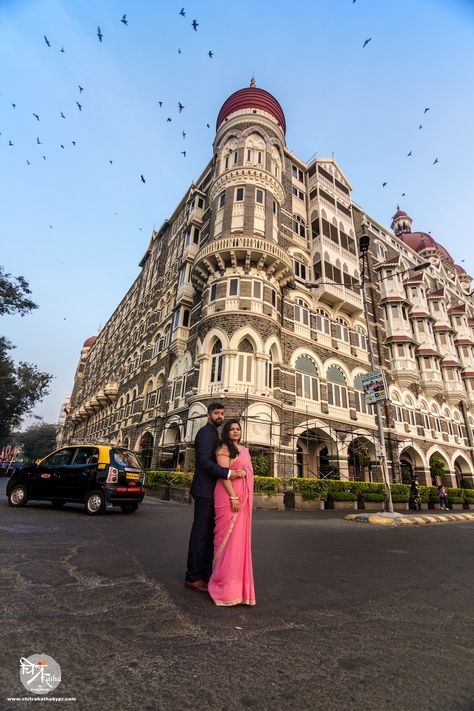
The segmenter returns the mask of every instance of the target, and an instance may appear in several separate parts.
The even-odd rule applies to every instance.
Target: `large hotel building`
[[[371,337],[377,365],[385,371],[390,397],[381,407],[390,476],[395,481],[407,481],[416,472],[421,483],[435,483],[429,468],[434,458],[441,461],[453,487],[474,474],[474,304],[470,293],[471,278],[428,233],[412,231],[412,218],[398,208],[388,230],[351,199],[351,185],[334,158],[315,158],[306,164],[285,145],[285,116],[277,100],[252,81],[249,87],[237,91],[224,102],[217,118],[212,156],[198,180],[189,186],[171,216],[153,233],[139,266],[142,270],[99,334],[86,340],[81,352],[63,433],[63,443],[75,438],[103,439],[121,443],[141,453],[147,467],[193,467],[193,436],[206,419],[207,404],[215,400],[225,402],[226,416],[240,416],[245,440],[253,453],[266,455],[271,473],[287,479],[293,476],[382,479],[376,455],[380,450],[374,411],[365,403],[360,376],[370,370],[367,341]],[[370,330],[367,334],[360,280],[359,237],[363,234],[371,236],[365,280]]]

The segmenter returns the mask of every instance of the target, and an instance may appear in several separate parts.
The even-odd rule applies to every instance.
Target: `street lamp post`
[[[380,446],[379,459],[381,466],[384,482],[386,499],[385,504],[385,508],[389,513],[393,513],[393,504],[388,469],[385,439],[380,403],[377,399],[374,406]],[[372,338],[365,287],[365,268],[367,260],[367,254],[371,238],[367,235],[362,235],[359,239],[359,245],[362,262],[361,279],[361,294],[363,303],[365,320],[367,331],[367,338],[368,348],[371,370],[375,371],[375,361],[372,343]]]
[[[367,262],[367,257],[370,241],[370,236],[365,234],[359,238],[359,249],[362,261],[361,280],[347,285],[359,288],[360,290],[363,304],[365,321],[367,330],[367,342],[371,369],[373,372],[376,368],[372,342],[371,330],[369,318],[367,299],[365,289],[365,269]],[[388,468],[385,439],[380,402],[376,401],[374,405],[379,442],[379,455],[378,457],[382,471],[386,497],[385,504],[385,510],[390,513],[393,513],[393,505]],[[426,262],[396,273],[401,274],[410,271],[420,271],[430,266],[430,262]],[[316,287],[327,282],[307,282],[304,286],[311,287]]]

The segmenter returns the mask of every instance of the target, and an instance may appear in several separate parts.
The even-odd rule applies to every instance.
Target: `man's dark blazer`
[[[195,497],[200,497],[213,498],[215,485],[218,478],[227,479],[229,468],[224,468],[218,465],[216,461],[216,451],[219,447],[220,441],[217,429],[209,422],[199,430],[195,439],[195,447],[196,463],[195,472],[191,488],[191,494]]]

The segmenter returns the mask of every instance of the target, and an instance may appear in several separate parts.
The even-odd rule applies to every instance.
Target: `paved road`
[[[40,652],[50,655],[61,665],[63,681],[51,696],[76,697],[77,703],[58,703],[54,706],[97,711],[173,710],[344,711],[470,711],[474,710],[473,587],[474,523],[461,523],[401,529],[383,528],[345,522],[339,512],[257,512],[254,516],[254,560],[257,607],[217,608],[206,595],[183,589],[183,577],[192,508],[148,498],[138,513],[127,517],[118,511],[93,519],[74,506],[54,511],[49,504],[29,505],[21,510],[10,509],[0,494],[1,590],[4,603],[0,628],[0,709],[19,709],[25,704],[6,701],[24,692],[19,680],[19,658]]]

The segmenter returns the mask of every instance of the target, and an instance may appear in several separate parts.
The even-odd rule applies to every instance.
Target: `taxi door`
[[[28,489],[29,497],[33,499],[51,499],[56,497],[60,498],[59,494],[60,488],[60,480],[62,472],[73,458],[75,448],[71,447],[58,450],[50,455],[34,468],[28,478]]]
[[[75,451],[75,455],[68,465],[63,468],[60,477],[60,498],[72,501],[82,501],[86,493],[91,487],[96,475],[99,456],[99,451],[96,447],[88,446],[78,446]]]

